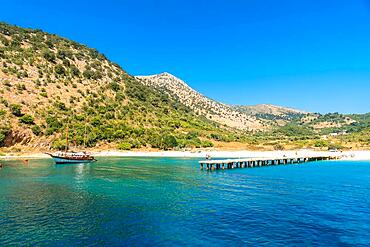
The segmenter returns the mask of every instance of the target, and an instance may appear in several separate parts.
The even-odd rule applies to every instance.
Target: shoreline
[[[202,150],[194,151],[128,151],[111,150],[107,151],[101,151],[91,152],[94,157],[128,157],[136,158],[134,157],[149,158],[203,158],[205,159],[206,155],[210,155],[213,158],[259,158],[263,157],[268,158],[272,158],[288,156],[308,156],[337,154],[343,155],[342,160],[370,160],[370,151],[366,150],[360,151],[352,151],[334,152],[324,151],[304,150],[282,151],[250,151],[246,150],[230,151],[215,151],[217,150],[209,151]],[[34,159],[42,159],[51,158],[46,154],[38,152],[32,152],[34,153],[16,154],[11,153],[0,156],[0,160]]]

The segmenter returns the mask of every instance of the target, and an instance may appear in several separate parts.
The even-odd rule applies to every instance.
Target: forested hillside
[[[95,50],[70,40],[38,30],[26,29],[1,23],[0,28],[0,146],[11,146],[19,144],[37,147],[61,149],[65,146],[65,134],[68,127],[69,139],[72,144],[81,145],[85,142],[88,147],[99,145],[112,145],[122,149],[149,147],[166,149],[176,147],[205,147],[212,146],[212,139],[220,139],[232,133],[218,128],[217,124],[197,116],[188,108],[165,95],[139,83],[135,78],[129,75],[116,64],[111,62],[102,54]]]

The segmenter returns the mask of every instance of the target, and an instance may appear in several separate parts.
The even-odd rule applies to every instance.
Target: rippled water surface
[[[325,246],[370,246],[370,162],[346,162],[342,161],[322,162],[304,164],[209,172],[198,170],[197,159],[137,158],[101,158],[97,163],[80,165],[54,165],[51,160],[31,160],[28,166],[18,161],[1,162],[6,166],[0,172],[0,245],[37,246],[115,246],[126,245],[141,246],[145,245],[172,246],[186,245],[221,246],[263,245],[274,246],[320,245]]]

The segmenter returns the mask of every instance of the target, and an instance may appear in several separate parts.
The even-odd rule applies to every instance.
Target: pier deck
[[[224,169],[245,168],[249,168],[265,166],[278,165],[282,165],[298,163],[303,163],[316,161],[329,160],[335,160],[343,158],[341,155],[334,154],[332,155],[308,156],[281,157],[275,158],[267,157],[263,158],[247,158],[233,159],[207,160],[199,161],[200,167],[201,169],[212,170]]]

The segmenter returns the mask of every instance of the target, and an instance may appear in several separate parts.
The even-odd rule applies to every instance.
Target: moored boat
[[[84,152],[58,152],[54,153],[46,153],[52,157],[56,164],[76,163],[88,163],[96,161],[96,160],[90,153]]]
[[[69,129],[67,124],[66,133],[66,144],[65,151],[59,151],[55,153],[45,153],[52,157],[56,164],[78,163],[88,163],[92,162],[97,161],[91,154],[85,151],[81,152],[74,152],[72,151],[68,152],[69,148],[69,144],[68,131]],[[84,145],[86,148],[86,126],[85,124],[85,130]],[[76,138],[75,141],[75,148],[77,147],[76,142]]]

